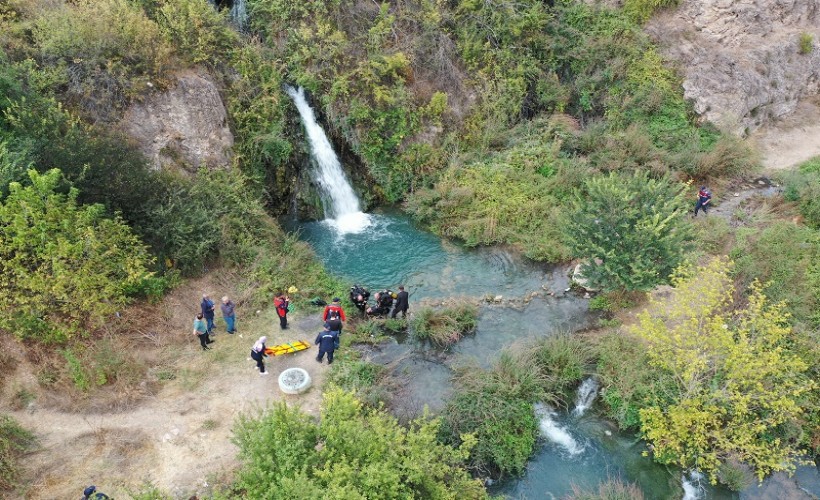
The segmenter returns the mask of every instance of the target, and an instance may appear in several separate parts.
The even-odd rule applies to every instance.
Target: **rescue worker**
[[[367,308],[367,303],[370,296],[370,292],[364,288],[357,284],[350,288],[350,300],[359,311],[364,314]]]
[[[397,295],[395,305],[391,314],[391,318],[395,318],[398,312],[402,312],[402,318],[406,317],[407,310],[409,309],[409,301],[408,303],[409,296],[408,292],[406,292],[403,285],[398,286],[399,291]]]
[[[265,368],[263,358],[268,356],[265,351],[266,347],[265,343],[267,339],[266,336],[261,336],[256,342],[253,346],[251,350],[251,358],[256,361],[257,366],[261,375],[268,375],[269,373]]]
[[[374,306],[369,307],[366,311],[368,315],[377,316],[384,316],[390,313],[390,310],[393,304],[394,299],[393,292],[388,289],[386,289],[376,293],[374,297],[376,302]]]
[[[316,345],[319,345],[319,353],[316,359],[321,364],[325,354],[327,352],[328,364],[332,364],[334,352],[338,341],[338,334],[330,331],[328,325],[324,325],[324,330],[317,335],[315,342]]]
[[[341,299],[337,297],[332,299],[332,303],[326,306],[323,313],[322,320],[327,322],[329,315],[332,311],[336,312],[342,321],[346,321],[346,316],[344,311],[341,306]]]
[[[698,215],[699,210],[703,211],[705,215],[708,215],[708,210],[709,204],[711,200],[711,193],[706,186],[702,186],[699,191],[697,196],[698,198],[694,211],[694,218]]]
[[[289,305],[289,297],[283,294],[279,294],[274,300],[274,304],[278,316],[280,321],[280,327],[282,330],[287,329],[287,316]]]

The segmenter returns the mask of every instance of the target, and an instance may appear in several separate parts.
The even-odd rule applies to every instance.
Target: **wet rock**
[[[587,291],[591,292],[595,292],[600,291],[589,284],[589,280],[582,274],[581,269],[584,263],[578,263],[574,269],[572,275],[572,279],[573,283]]]
[[[503,296],[501,295],[496,295],[493,300],[496,303],[501,303],[503,300]]]
[[[175,84],[167,90],[150,95],[142,102],[133,104],[127,111],[120,125],[124,132],[135,141],[137,146],[149,158],[155,169],[170,168],[194,173],[201,167],[216,168],[229,166],[234,139],[227,122],[227,114],[216,85],[210,76],[203,72],[188,71],[178,75]]]

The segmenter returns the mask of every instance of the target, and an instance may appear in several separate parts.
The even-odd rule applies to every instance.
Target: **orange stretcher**
[[[266,348],[265,353],[270,356],[275,356],[292,353],[304,350],[309,348],[310,344],[305,341],[294,341],[296,342],[286,343]]]

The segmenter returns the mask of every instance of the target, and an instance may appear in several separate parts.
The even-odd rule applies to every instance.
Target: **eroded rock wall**
[[[186,72],[177,76],[175,84],[167,90],[155,93],[130,107],[121,123],[122,128],[137,144],[140,149],[151,161],[155,168],[174,168],[194,172],[200,167],[217,168],[229,166],[234,138],[228,126],[227,113],[213,79],[205,73]]]
[[[723,129],[743,135],[790,114],[796,109],[801,98],[818,94],[820,86],[820,0],[681,0],[680,7],[659,12],[648,24],[646,29],[659,45],[666,57],[678,62],[683,73],[685,97],[693,101],[697,113]],[[813,36],[812,50],[801,54],[800,39],[803,33]]]

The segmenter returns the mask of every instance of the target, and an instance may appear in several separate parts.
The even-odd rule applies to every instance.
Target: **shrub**
[[[631,174],[612,173],[607,176],[593,177],[585,183],[583,192],[578,192],[563,229],[568,244],[574,256],[586,259],[581,271],[594,287],[608,291],[619,290],[634,291],[647,290],[667,281],[670,274],[681,261],[692,240],[691,227],[684,215],[690,209],[684,193],[687,186],[673,182],[667,178],[653,179],[644,171]]]
[[[804,219],[806,224],[816,229],[820,229],[820,160],[816,159],[805,163],[796,171],[782,175],[784,182],[784,196],[788,201],[797,202],[800,212]]]
[[[455,391],[442,413],[441,435],[443,440],[454,445],[462,443],[465,435],[474,435],[477,441],[470,455],[470,468],[477,474],[496,477],[521,474],[534,450],[538,434],[538,424],[533,407],[533,403],[544,400],[544,377],[535,369],[532,357],[527,355],[515,355],[504,351],[489,372],[475,367],[463,368],[455,379]]]
[[[26,452],[33,448],[36,442],[34,435],[20,426],[15,420],[6,415],[0,415],[0,491],[10,489],[17,486],[20,474],[19,465],[18,461]]]
[[[85,326],[93,326],[128,302],[127,290],[151,276],[146,267],[152,263],[146,248],[121,220],[105,218],[102,205],[80,206],[77,202],[77,191],[72,189],[67,196],[54,192],[61,177],[59,169],[41,175],[32,170],[28,172],[32,185],[27,188],[15,182],[10,185],[10,194],[0,206],[0,268],[6,279],[0,282],[0,308],[3,312],[0,325],[22,338],[31,338],[44,342],[64,341]]]
[[[783,304],[770,304],[756,283],[749,288],[748,305],[733,310],[734,296],[726,262],[715,259],[691,275],[677,274],[674,281],[675,290],[670,300],[663,303],[653,303],[653,311],[646,310],[638,315],[638,322],[630,331],[648,343],[648,356],[652,365],[672,374],[680,394],[672,405],[644,407],[640,411],[642,432],[653,446],[655,459],[662,463],[673,463],[683,468],[697,468],[716,480],[721,458],[732,456],[751,465],[759,479],[774,471],[795,469],[799,443],[783,433],[785,429],[799,423],[802,399],[817,389],[816,382],[806,377],[808,365],[788,348],[792,333]]]
[[[238,45],[239,39],[237,34],[230,26],[227,20],[227,13],[221,13],[206,0],[161,0],[153,15],[160,29],[166,36],[169,44],[175,48],[175,52],[195,64],[206,63],[213,65],[220,61],[229,59],[231,51]]]
[[[676,6],[679,0],[625,0],[623,8],[625,12],[637,22],[642,23],[646,22],[658,8],[671,7]]]
[[[798,48],[798,52],[803,55],[807,55],[811,53],[813,49],[813,45],[814,39],[812,34],[804,32],[799,34]]]
[[[574,485],[572,494],[568,495],[564,500],[644,500],[644,495],[637,485],[630,483],[625,483],[619,479],[610,479],[598,485],[597,490],[583,490]]]
[[[588,341],[578,336],[569,334],[558,334],[538,339],[533,346],[533,358],[535,365],[544,377],[546,382],[544,387],[547,392],[562,400],[566,405],[567,399],[571,397],[570,393],[593,367],[594,353],[588,345]]]
[[[440,444],[436,439],[439,423],[426,417],[413,421],[408,428],[401,427],[395,419],[382,410],[366,408],[349,393],[335,390],[324,393],[321,422],[317,423],[304,413],[280,403],[256,419],[241,416],[234,432],[234,441],[240,449],[239,455],[244,464],[238,474],[236,488],[249,498],[337,498],[341,497],[440,498],[486,498],[481,482],[470,478],[463,465],[475,440],[465,435],[465,443],[459,449]]]
[[[454,306],[438,310],[427,307],[419,309],[415,314],[410,323],[412,335],[418,340],[430,342],[440,348],[447,348],[459,341],[463,336],[474,332],[478,323],[478,308],[475,304],[461,303]]]

